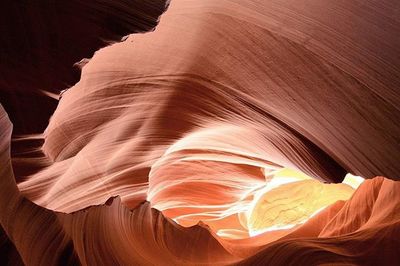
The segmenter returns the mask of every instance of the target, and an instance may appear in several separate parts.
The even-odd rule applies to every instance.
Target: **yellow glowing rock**
[[[247,223],[250,235],[255,235],[267,231],[290,228],[303,223],[318,212],[327,206],[339,200],[346,200],[351,197],[354,191],[352,187],[346,184],[325,184],[310,178],[303,174],[296,176],[297,171],[289,170],[274,176],[275,183],[281,183],[278,179],[282,179],[292,178],[293,182],[281,184],[277,186],[270,187],[266,186],[264,192],[256,201],[248,217]]]
[[[348,185],[355,189],[356,189],[366,180],[362,177],[353,175],[349,173],[345,176],[345,177],[343,181],[341,182]]]

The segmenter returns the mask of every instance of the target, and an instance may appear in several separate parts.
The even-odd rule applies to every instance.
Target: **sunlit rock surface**
[[[255,199],[254,206],[250,209],[250,213],[248,218],[247,225],[251,235],[258,234],[262,232],[283,229],[288,229],[305,222],[311,217],[316,215],[326,207],[340,200],[347,200],[352,196],[354,189],[346,184],[324,184],[309,177],[308,179],[296,181],[298,175],[295,171],[291,171],[293,177],[286,176],[282,178],[274,175],[274,179],[278,179],[277,184],[272,186],[267,185],[261,195]],[[285,179],[286,183],[280,184],[279,179]],[[298,179],[302,179],[301,175]]]
[[[400,127],[399,122],[400,50],[400,4],[393,0],[373,1],[331,1],[173,0],[154,31],[142,34],[133,34],[96,52],[92,58],[81,62],[82,73],[79,82],[64,92],[44,132],[21,136],[15,135],[11,144],[12,122],[21,120],[11,111],[11,123],[5,109],[0,108],[0,222],[2,226],[0,251],[7,251],[6,262],[33,265],[75,264],[90,265],[176,265],[195,264],[224,265],[233,264],[256,265],[317,265],[326,264],[399,265],[400,212],[399,173]],[[131,13],[124,9],[123,16],[147,18],[145,10]],[[62,87],[44,92],[54,101]],[[158,17],[152,13],[150,22],[140,29],[149,30]],[[10,145],[16,146],[19,153],[10,154]],[[35,125],[27,116],[24,123]],[[7,101],[4,105],[18,107]]]

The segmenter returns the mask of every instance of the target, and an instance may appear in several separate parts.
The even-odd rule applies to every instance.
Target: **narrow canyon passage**
[[[2,53],[0,87],[0,243],[1,263],[13,265],[400,265],[400,180],[400,108],[400,4],[393,0],[346,1],[236,0],[109,1],[53,3],[43,0],[36,3],[23,2],[5,5],[10,15],[4,15],[4,49]],[[18,21],[13,32],[9,16]]]

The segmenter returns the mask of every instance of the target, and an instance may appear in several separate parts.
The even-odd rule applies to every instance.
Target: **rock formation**
[[[400,91],[400,4],[393,0],[367,1],[211,0],[127,1],[94,1],[90,5],[71,0],[67,3],[46,1],[5,3],[9,15],[18,13],[17,36],[7,21],[2,37],[6,39],[0,67],[5,76],[1,80],[0,137],[0,251],[4,263],[34,265],[229,265],[233,264],[250,265],[400,265],[400,186],[398,174],[400,170]],[[72,66],[76,61],[81,71],[79,82]]]

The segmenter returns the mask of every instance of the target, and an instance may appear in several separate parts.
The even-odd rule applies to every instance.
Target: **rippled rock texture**
[[[8,264],[47,265],[69,264],[74,265],[228,265],[232,264],[255,265],[400,265],[400,183],[398,174],[400,170],[400,56],[400,3],[394,0],[367,1],[269,0],[173,0],[169,4],[161,1],[93,1],[89,4],[79,2],[21,1],[5,4],[8,16],[4,16],[2,62],[0,125],[0,222],[2,226],[0,242],[1,259]],[[13,14],[19,14],[15,32],[7,19]],[[71,67],[77,61],[82,73],[79,82]]]

